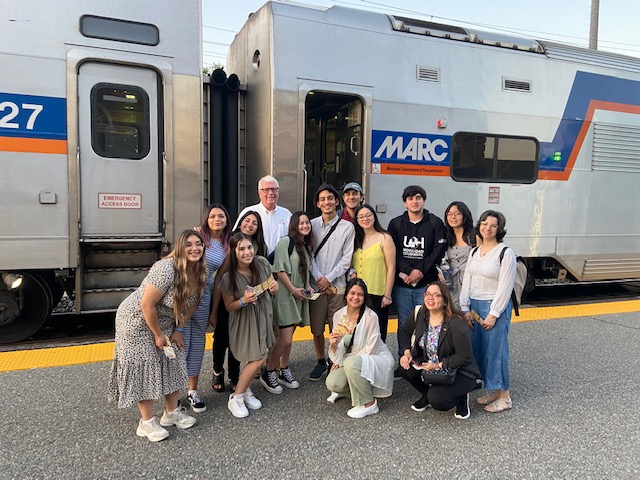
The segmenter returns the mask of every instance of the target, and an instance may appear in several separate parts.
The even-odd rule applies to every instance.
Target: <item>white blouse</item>
[[[395,361],[386,344],[382,341],[379,328],[378,316],[374,311],[367,307],[360,322],[356,328],[351,352],[347,354],[343,338],[339,343],[335,352],[329,347],[329,356],[332,362],[342,366],[346,357],[357,355],[362,356],[362,366],[361,375],[371,383],[374,397],[381,398],[391,396],[393,388],[393,373]],[[346,305],[335,313],[333,319],[334,330],[340,322],[342,316],[346,314]]]
[[[480,247],[475,252],[471,251],[467,263],[460,294],[460,307],[463,312],[468,312],[470,308],[470,299],[481,300],[492,300],[489,314],[499,317],[505,309],[511,297],[516,275],[516,258],[513,250],[503,244],[499,244],[484,256],[480,256]],[[500,255],[503,249],[506,249],[502,262],[500,262]]]

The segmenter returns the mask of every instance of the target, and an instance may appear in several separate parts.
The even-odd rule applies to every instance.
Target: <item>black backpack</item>
[[[287,236],[289,237],[288,256],[290,257],[293,251],[294,247],[294,243],[291,238],[291,237]],[[274,250],[266,257],[270,264],[273,265],[274,263],[275,254],[275,250]]]

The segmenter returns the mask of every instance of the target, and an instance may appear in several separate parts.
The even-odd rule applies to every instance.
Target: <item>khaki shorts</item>
[[[329,295],[323,294],[316,300],[310,302],[310,321],[311,331],[314,336],[324,335],[325,324],[328,324],[331,331],[332,327],[333,314],[346,305],[346,301],[343,295]]]

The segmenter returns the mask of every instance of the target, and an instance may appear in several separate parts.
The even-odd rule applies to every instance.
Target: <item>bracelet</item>
[[[392,298],[385,295],[382,297],[388,300],[392,301]]]
[[[175,327],[174,330],[175,331],[182,333],[184,332],[184,328],[182,327]]]
[[[245,305],[242,300],[242,298],[238,299],[239,304],[241,308],[245,306]]]

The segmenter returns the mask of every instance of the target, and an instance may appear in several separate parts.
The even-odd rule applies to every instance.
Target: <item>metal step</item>
[[[88,290],[110,288],[137,288],[148,273],[149,267],[139,267],[137,268],[115,268],[93,269],[88,269],[84,271],[84,279],[83,284],[84,288]]]
[[[86,252],[84,268],[89,269],[120,268],[143,267],[149,268],[154,262],[158,260],[158,250],[94,250]]]
[[[83,299],[81,312],[86,313],[99,310],[116,310],[120,303],[138,287],[94,289],[82,290],[82,297]]]

